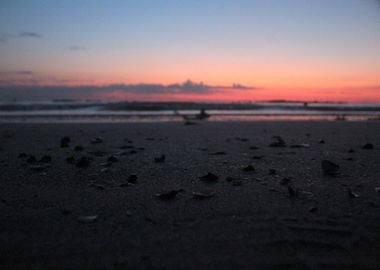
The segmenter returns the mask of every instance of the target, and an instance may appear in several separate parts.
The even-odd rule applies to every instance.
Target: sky
[[[70,0],[60,1],[38,0],[0,0],[0,100],[13,99],[75,98],[80,99],[164,101],[255,101],[280,99],[314,101],[380,102],[380,0],[183,0],[119,0]]]

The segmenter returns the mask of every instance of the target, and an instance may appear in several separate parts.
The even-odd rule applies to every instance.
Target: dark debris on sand
[[[43,155],[39,161],[41,163],[50,163],[52,161],[52,157],[49,155],[44,155],[44,157]]]
[[[355,192],[350,188],[348,190],[348,194],[350,198],[358,198],[361,196]]]
[[[106,160],[111,163],[117,162],[120,160],[118,158],[112,155],[113,156],[111,156]]]
[[[310,148],[310,144],[304,143],[300,143],[302,144],[294,144],[289,147],[291,148]]]
[[[324,160],[321,162],[321,166],[323,171],[325,175],[334,176],[336,176],[339,172],[340,166],[328,160]]]
[[[286,185],[290,183],[291,181],[291,179],[286,177],[285,177],[281,179],[280,182],[281,185]]]
[[[200,177],[200,180],[206,182],[216,182],[218,180],[218,176],[212,173],[208,172],[207,174]]]
[[[75,165],[76,165],[76,167],[82,168],[90,166],[90,162],[91,162],[90,158],[86,157],[87,156],[84,156],[80,157],[78,161],[77,161]]]
[[[76,145],[78,146],[75,146],[74,151],[79,152],[84,150],[84,147],[80,145]]]
[[[128,176],[127,181],[128,183],[132,183],[133,184],[137,183],[137,180],[138,178],[136,174],[132,174]]]
[[[155,157],[154,160],[155,163],[164,163],[166,158],[166,157],[164,154],[159,157]]]
[[[281,136],[273,136],[274,142],[270,143],[269,146],[270,147],[286,147],[286,143],[285,142]]]
[[[37,162],[37,160],[35,156],[29,156],[26,160],[26,162],[32,164]]]
[[[47,164],[38,164],[36,165],[30,165],[29,168],[34,171],[39,172],[43,171],[49,167],[51,166]]]
[[[226,179],[227,182],[231,182],[233,186],[241,186],[243,185],[242,181],[238,178],[233,177],[229,176],[227,176]]]
[[[182,189],[174,189],[172,190],[163,191],[154,195],[156,195],[159,199],[164,200],[174,199],[177,195],[179,193],[185,191]]]
[[[249,165],[244,167],[241,169],[245,172],[254,172],[255,170],[255,168],[251,165]]]
[[[62,137],[60,142],[60,146],[61,148],[65,148],[69,147],[70,141],[71,143],[71,138],[68,136],[64,136],[66,137]]]
[[[26,158],[27,156],[27,154],[23,152],[21,153],[19,153],[18,158]]]
[[[216,192],[211,190],[207,190],[205,191],[199,191],[193,192],[193,198],[196,199],[207,199],[215,196]]]
[[[363,148],[361,149],[370,150],[374,149],[374,145],[371,143],[367,143],[361,147]]]
[[[210,155],[226,155],[226,152],[221,151],[217,151],[217,152],[210,153]]]
[[[101,137],[97,137],[93,139],[89,142],[92,144],[99,144],[103,142],[103,139]]]
[[[298,189],[291,187],[293,186],[288,185],[287,188],[288,190],[288,194],[289,198],[297,198],[298,196]]]
[[[66,163],[71,164],[75,164],[76,161],[74,157],[73,156],[69,156],[71,157],[66,158]]]

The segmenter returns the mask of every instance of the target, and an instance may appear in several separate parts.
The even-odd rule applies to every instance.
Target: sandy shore
[[[380,186],[380,122],[257,122],[205,123],[186,126],[180,123],[130,124],[0,124],[0,269],[380,269],[380,191],[375,189]],[[324,159],[340,166],[328,165],[324,172],[320,165]]]

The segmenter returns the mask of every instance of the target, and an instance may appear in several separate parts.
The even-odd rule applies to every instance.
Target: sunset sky
[[[36,99],[35,93],[39,91],[38,98],[60,97],[85,99],[124,100],[248,101],[280,99],[295,100],[320,100],[358,102],[380,102],[380,0],[190,0],[186,1],[162,0],[109,1],[91,0],[54,1],[44,0],[0,0],[0,100],[16,98],[21,99]]]

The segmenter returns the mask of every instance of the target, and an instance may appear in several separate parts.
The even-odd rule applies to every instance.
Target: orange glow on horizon
[[[358,103],[362,102],[367,103],[380,103],[380,97],[378,93],[379,89],[362,89],[359,96],[355,91],[350,94],[349,90],[346,91],[338,89],[331,90],[315,89],[274,89],[263,88],[259,89],[245,90],[234,89],[219,91],[214,93],[194,94],[179,93],[174,95],[172,94],[144,94],[128,93],[121,91],[116,91],[101,94],[93,98],[102,100],[121,101],[185,101],[190,102],[194,101],[217,102],[240,102],[263,101],[279,100],[298,101],[325,101],[338,102],[338,101],[354,103]]]
[[[189,79],[197,83],[202,81],[205,85],[230,87],[235,82],[255,89],[231,89],[226,88],[199,94],[181,92],[172,94],[167,93],[157,94],[130,93],[123,91],[114,91],[100,94],[88,98],[93,99],[119,101],[125,100],[138,101],[214,101],[225,102],[283,100],[318,101],[368,102],[380,102],[380,77],[376,72],[361,74],[347,71],[345,76],[337,72],[333,74],[327,74],[331,70],[325,71],[308,70],[298,73],[299,67],[290,69],[285,72],[281,72],[283,66],[278,66],[271,72],[266,71],[267,66],[261,70],[255,69],[251,70],[247,68],[235,73],[227,71],[226,67],[212,68],[203,67],[188,77],[183,76],[184,71],[178,70],[172,73],[153,69],[145,73],[134,74],[129,77],[122,72],[113,70],[106,70],[102,73],[90,72],[62,73],[58,76],[47,75],[47,72],[36,72],[33,78],[37,81],[36,85],[47,86],[67,86],[71,87],[82,86],[104,86],[114,84],[160,84],[165,85],[181,83]],[[9,82],[14,79],[14,85],[28,85],[28,81],[17,83],[17,78],[10,78]],[[0,78],[0,83],[5,84],[7,78]],[[228,74],[223,76],[220,74]]]

